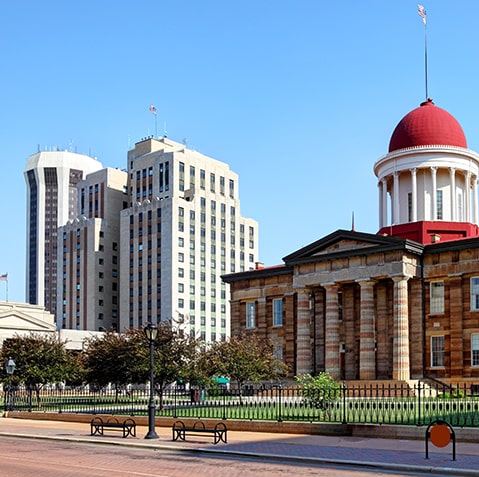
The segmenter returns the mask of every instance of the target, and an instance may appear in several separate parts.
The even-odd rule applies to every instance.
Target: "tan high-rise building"
[[[254,268],[258,253],[258,226],[256,221],[241,216],[238,192],[238,176],[224,163],[201,154],[166,138],[157,139],[149,138],[137,143],[128,154],[128,184],[132,207],[121,212],[120,328],[138,328],[149,322],[171,320],[173,324],[206,341],[220,340],[230,334],[229,286],[222,281],[221,275]]]
[[[78,216],[59,229],[58,244],[61,259],[58,264],[58,279],[57,327],[64,329],[73,329],[98,331],[118,328],[119,318],[119,302],[120,290],[119,286],[120,264],[120,211],[129,205],[127,190],[127,173],[117,169],[107,168],[90,174],[78,184]]]
[[[49,311],[55,314],[57,297],[57,239],[58,227],[73,219],[77,216],[77,184],[88,174],[102,168],[101,163],[95,159],[85,155],[64,151],[50,151],[35,153],[29,157],[24,173],[27,186],[27,224],[26,228],[27,240],[26,273],[26,302],[43,306]]]

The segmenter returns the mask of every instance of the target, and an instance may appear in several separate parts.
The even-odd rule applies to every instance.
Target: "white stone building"
[[[149,138],[137,143],[128,154],[128,186],[132,203],[130,208],[121,212],[120,329],[141,327],[147,323],[171,320],[195,336],[208,341],[220,340],[230,335],[229,286],[222,281],[221,274],[252,269],[257,261],[258,249],[258,226],[256,221],[241,216],[238,189],[238,176],[224,163],[201,154],[166,138],[157,139]]]
[[[127,183],[127,175],[125,171],[110,168],[106,168],[90,174],[78,184],[78,206],[77,217],[59,229],[58,242],[59,257],[57,274],[60,279],[58,280],[57,321],[58,328],[65,329],[102,331],[112,329],[118,329],[119,317],[120,233],[120,211],[128,206]]]

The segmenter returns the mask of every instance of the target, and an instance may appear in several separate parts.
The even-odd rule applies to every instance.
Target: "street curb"
[[[309,457],[289,456],[274,454],[259,454],[254,452],[229,450],[219,448],[201,447],[197,448],[193,447],[188,447],[174,446],[166,444],[153,442],[140,442],[109,440],[92,440],[87,438],[83,438],[64,436],[55,436],[9,433],[0,432],[0,437],[7,437],[44,440],[74,442],[85,444],[120,446],[139,449],[162,450],[174,452],[194,453],[196,454],[203,453],[216,454],[227,457],[232,456],[246,457],[263,460],[314,464],[371,468],[394,471],[422,473],[432,475],[439,473],[450,475],[469,477],[470,476],[477,477],[477,470],[463,469],[456,469],[448,467],[418,466],[413,465],[349,460],[335,460],[326,458],[314,457]]]

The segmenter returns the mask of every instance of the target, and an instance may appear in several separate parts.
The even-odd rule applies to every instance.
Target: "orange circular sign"
[[[451,438],[451,432],[449,428],[445,425],[441,424],[436,424],[431,428],[430,433],[430,438],[432,443],[437,447],[443,447],[447,446],[450,442]]]

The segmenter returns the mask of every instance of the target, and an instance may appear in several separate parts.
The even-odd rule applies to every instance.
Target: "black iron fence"
[[[479,396],[477,386],[468,384],[454,386],[428,385],[420,382],[415,385],[370,385],[340,386],[336,388],[305,392],[297,386],[269,385],[220,388],[200,388],[170,387],[160,395],[156,395],[156,416],[225,419],[292,421],[311,422],[425,425],[439,419],[460,427],[479,427]],[[45,388],[37,392],[33,389],[15,388],[4,394],[4,407],[11,410],[69,413],[147,415],[149,393],[147,388],[101,389],[90,389],[86,387],[74,389]]]

